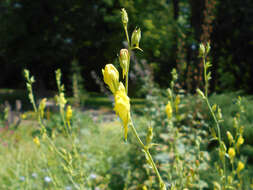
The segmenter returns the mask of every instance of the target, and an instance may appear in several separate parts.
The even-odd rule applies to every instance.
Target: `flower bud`
[[[148,128],[148,132],[146,138],[146,144],[148,145],[152,142],[153,136],[153,129],[150,125]]]
[[[227,130],[227,134],[226,132],[229,142],[230,146],[234,141],[232,134],[228,131]]]
[[[121,68],[122,68],[123,72],[122,71],[123,77],[123,78],[128,74],[130,59],[129,53],[127,49],[121,49],[120,52],[119,60]]]
[[[200,57],[204,56],[206,51],[205,48],[204,44],[202,42],[199,46],[199,55]]]
[[[135,29],[132,34],[131,41],[131,47],[134,48],[141,49],[139,48],[139,44],[141,37],[141,32],[140,27],[139,29]]]
[[[103,77],[104,77],[104,81],[109,87],[113,94],[117,91],[119,84],[119,74],[117,69],[111,64],[107,64],[105,67],[105,69],[102,69]]]
[[[41,118],[45,117],[44,116],[44,112],[46,105],[46,103],[47,99],[45,98],[43,98],[40,103],[39,106],[39,113]]]
[[[128,15],[125,9],[123,7],[121,10],[121,17],[123,25],[126,26],[128,22]]]
[[[196,90],[199,95],[204,99],[205,99],[205,96],[203,92],[198,88],[197,90]]]

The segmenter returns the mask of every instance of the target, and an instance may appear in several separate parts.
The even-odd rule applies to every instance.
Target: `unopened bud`
[[[129,53],[127,49],[121,49],[120,52],[119,60],[121,68],[122,68],[123,72],[122,71],[123,77],[123,78],[128,74],[130,59]]]
[[[201,58],[204,54],[205,56],[206,49],[205,51],[205,47],[203,43],[202,42],[199,46],[199,55]]]
[[[148,145],[152,142],[153,136],[153,129],[150,125],[148,128],[148,132],[146,138],[146,144]]]
[[[121,17],[123,25],[126,26],[128,22],[128,15],[125,9],[123,7],[121,10]]]
[[[229,142],[230,146],[234,141],[232,134],[228,131],[227,130],[227,134],[226,132]]]
[[[196,90],[199,95],[204,99],[205,99],[205,96],[203,92],[198,88],[197,90]]]
[[[132,34],[131,41],[131,47],[134,48],[141,49],[139,48],[139,44],[141,37],[141,32],[140,27],[139,29],[135,29]]]

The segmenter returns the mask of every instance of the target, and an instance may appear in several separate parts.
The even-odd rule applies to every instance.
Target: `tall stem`
[[[128,25],[124,25],[124,29],[128,44],[128,48],[129,58],[129,62],[128,66],[127,71],[125,82],[125,87],[127,95],[128,93],[128,79],[129,81],[128,73],[130,65],[131,52],[130,52],[131,50],[131,46],[128,33],[127,26]]]
[[[148,161],[151,165],[157,176],[160,184],[164,184],[164,183],[156,166],[150,153],[148,147],[146,147],[140,138],[134,126],[132,121],[131,120],[130,126],[138,142],[142,148],[145,153],[146,153]]]

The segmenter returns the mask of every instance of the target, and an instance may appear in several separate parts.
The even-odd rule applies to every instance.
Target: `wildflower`
[[[124,137],[126,141],[127,139],[128,125],[130,121],[130,100],[126,93],[124,85],[121,83],[120,83],[118,91],[115,94],[115,105],[114,109],[116,113],[121,119],[123,121],[124,129]]]
[[[25,177],[24,176],[20,176],[20,181],[25,181]]]
[[[38,137],[37,136],[33,138],[33,142],[38,146],[40,146],[40,141]]]
[[[123,77],[124,78],[128,73],[129,67],[129,63],[130,59],[129,54],[127,49],[121,49],[120,52],[119,60],[121,68],[122,68],[123,72],[122,71]]]
[[[66,120],[69,124],[71,117],[72,119],[72,109],[70,105],[68,105],[66,111]]]
[[[245,166],[243,162],[239,161],[237,168],[237,173],[241,173],[239,172],[243,170]]]
[[[37,173],[33,172],[35,173],[32,173],[32,177],[34,178],[38,178],[36,177],[38,176]]]
[[[113,94],[117,91],[119,84],[119,74],[117,69],[111,64],[107,64],[105,67],[105,69],[102,69],[103,77],[104,77],[104,81],[109,87]]]
[[[168,102],[165,109],[168,119],[171,119],[173,110],[172,109],[171,103],[169,100]]]
[[[244,137],[243,139],[242,135],[240,135],[237,141],[236,146],[238,153],[239,151],[240,146],[244,143]]]
[[[97,175],[93,173],[91,173],[89,177],[91,179],[96,179],[97,177]]]
[[[71,186],[67,186],[66,185],[65,190],[72,190],[72,187]]]
[[[230,159],[232,163],[236,154],[235,149],[231,147],[230,147],[228,151],[228,154],[230,158]]]
[[[46,183],[50,183],[51,182],[51,178],[47,176],[44,178],[44,180]]]
[[[24,121],[27,117],[27,116],[24,112],[24,114],[21,114],[21,117]]]
[[[128,22],[128,15],[125,9],[123,7],[121,10],[121,17],[123,25],[126,26]]]
[[[242,145],[244,142],[244,138],[240,135],[237,142],[238,145]]]

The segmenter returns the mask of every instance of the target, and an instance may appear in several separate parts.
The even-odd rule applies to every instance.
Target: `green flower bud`
[[[199,95],[204,99],[205,99],[205,96],[203,92],[198,88],[197,90],[196,90]]]
[[[201,58],[204,54],[205,55],[206,52],[205,47],[203,43],[202,42],[199,46],[199,55]]]
[[[121,10],[121,17],[123,25],[126,26],[128,22],[128,15],[125,9],[123,7]]]
[[[152,142],[153,136],[153,129],[150,125],[150,127],[148,127],[148,132],[146,138],[146,144],[148,145]]]
[[[123,78],[128,74],[129,66],[130,58],[129,53],[127,49],[121,49],[120,52],[119,60],[121,68],[122,68],[123,72],[122,71],[123,77]]]
[[[131,41],[131,47],[134,48],[141,49],[139,48],[139,44],[141,37],[141,32],[140,27],[139,29],[135,29],[132,34]]]
[[[229,143],[231,146],[233,142],[234,144],[234,139],[232,135],[228,130],[227,133],[226,132],[229,142]]]

